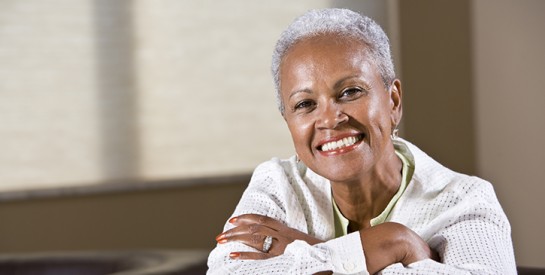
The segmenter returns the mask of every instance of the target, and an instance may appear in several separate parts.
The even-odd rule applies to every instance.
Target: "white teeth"
[[[359,139],[356,137],[353,136],[351,137],[344,138],[340,140],[327,143],[322,145],[322,151],[330,151],[345,147],[350,146],[356,143]]]

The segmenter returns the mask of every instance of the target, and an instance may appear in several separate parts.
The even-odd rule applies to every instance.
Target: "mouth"
[[[349,151],[353,149],[360,143],[364,136],[362,133],[358,135],[353,135],[328,141],[316,147],[319,151],[324,154],[330,155],[331,154],[343,153]]]

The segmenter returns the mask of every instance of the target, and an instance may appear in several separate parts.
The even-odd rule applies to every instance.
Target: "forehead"
[[[280,65],[281,87],[287,82],[300,81],[305,78],[309,80],[319,78],[325,81],[324,77],[333,80],[340,77],[344,77],[348,74],[357,75],[366,75],[370,78],[374,78],[377,74],[376,67],[370,57],[368,46],[362,41],[356,38],[333,34],[324,34],[300,40],[292,46],[284,56]]]

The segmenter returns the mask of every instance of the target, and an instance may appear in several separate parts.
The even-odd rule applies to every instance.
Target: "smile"
[[[362,139],[362,137],[358,135],[359,136],[353,136],[347,137],[337,140],[328,142],[318,147],[319,150],[323,152],[329,152],[338,151],[344,149],[346,149],[354,145]]]

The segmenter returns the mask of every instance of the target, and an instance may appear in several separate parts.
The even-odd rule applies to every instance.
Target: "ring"
[[[270,250],[272,244],[273,238],[272,236],[266,236],[264,241],[262,251],[266,253]]]

